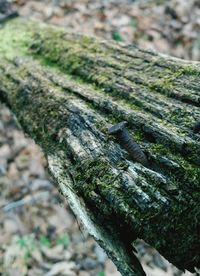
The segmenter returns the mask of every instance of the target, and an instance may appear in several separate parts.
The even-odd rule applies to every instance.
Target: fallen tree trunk
[[[194,131],[193,126],[200,116],[200,72],[199,63],[188,62],[135,48],[74,34],[40,23],[18,18],[6,23],[0,30],[0,100],[8,105],[19,121],[24,131],[41,146],[48,161],[50,171],[64,196],[68,199],[75,213],[108,254],[123,275],[145,275],[133,252],[132,244],[136,238],[141,238],[154,247],[171,262],[179,268],[191,271],[200,264],[200,243],[199,234],[200,208],[200,137],[197,126]],[[134,161],[113,137],[108,135],[108,128],[121,121],[127,121],[130,134],[140,146],[148,160],[146,166]]]

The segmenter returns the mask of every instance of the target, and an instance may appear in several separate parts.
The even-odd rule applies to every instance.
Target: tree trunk
[[[6,103],[18,119],[24,131],[40,145],[48,161],[50,171],[63,194],[68,200],[75,213],[108,254],[123,275],[145,275],[133,252],[133,243],[136,238],[142,239],[154,247],[172,263],[181,269],[187,269],[192,272],[200,263],[200,241],[199,237],[200,205],[200,143],[199,126],[193,127],[200,117],[200,63],[188,62],[148,51],[141,50],[136,47],[102,41],[94,38],[68,33],[64,30],[33,21],[17,18],[6,23],[0,30],[0,100]],[[148,163],[144,165],[137,162],[131,156],[113,136],[108,135],[108,128],[121,121],[126,121],[129,132],[147,157]]]

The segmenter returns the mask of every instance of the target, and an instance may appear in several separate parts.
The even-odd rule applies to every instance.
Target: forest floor
[[[71,276],[75,275],[86,276],[119,276],[120,274],[104,252],[88,234],[80,227],[79,223],[73,215],[67,203],[58,192],[46,170],[47,164],[39,148],[29,138],[25,137],[8,109],[0,104],[0,209],[0,275],[7,276],[43,276],[64,275]],[[156,50],[165,54],[171,55],[186,59],[200,60],[200,0],[178,0],[164,1],[160,0],[138,1],[126,0],[122,1],[114,0],[51,0],[39,1],[13,0],[12,2],[22,16],[35,17],[46,22],[63,26],[70,31],[92,35],[127,43],[133,43],[143,48]],[[188,272],[183,273],[170,264],[153,249],[142,241],[138,241],[137,247],[140,259],[148,276],[195,275]]]

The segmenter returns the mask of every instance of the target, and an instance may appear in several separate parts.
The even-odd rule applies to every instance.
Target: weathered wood
[[[6,103],[16,116],[24,131],[32,137],[42,148],[48,161],[50,171],[63,194],[67,197],[74,211],[116,264],[123,275],[145,275],[133,253],[132,244],[136,238],[141,238],[154,247],[171,262],[181,269],[187,269],[191,271],[200,266],[200,241],[199,237],[200,203],[200,134],[193,131],[193,126],[200,116],[200,64],[186,61],[139,49],[133,46],[118,45],[113,42],[100,41],[97,39],[68,33],[64,30],[39,23],[18,18],[7,23],[0,31],[0,100]],[[110,126],[126,119],[129,131],[149,159],[147,167],[132,160],[128,154],[107,131]]]

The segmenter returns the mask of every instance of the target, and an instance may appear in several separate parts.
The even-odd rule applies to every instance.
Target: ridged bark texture
[[[121,45],[75,34],[43,24],[18,18],[9,22],[0,29],[0,99],[8,105],[17,118],[25,132],[41,146],[49,163],[50,171],[62,192],[68,199],[74,211],[116,264],[123,275],[145,275],[133,252],[132,244],[136,238],[141,238],[154,247],[171,262],[179,268],[194,271],[194,267],[200,267],[200,241],[199,237],[200,221],[200,134],[193,131],[193,126],[200,117],[200,64],[184,61],[148,51],[141,50],[133,46]],[[114,137],[108,135],[108,128],[121,121],[128,121],[127,127],[130,134],[148,158],[148,166],[135,162]]]

